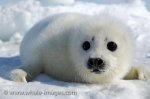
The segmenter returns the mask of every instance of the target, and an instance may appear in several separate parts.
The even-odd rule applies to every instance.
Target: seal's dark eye
[[[91,46],[89,41],[85,41],[82,46],[82,47],[85,51],[89,50]]]
[[[113,52],[114,51],[117,49],[117,44],[115,42],[111,41],[107,43],[107,49]]]

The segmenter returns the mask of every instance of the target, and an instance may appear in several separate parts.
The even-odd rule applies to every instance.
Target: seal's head
[[[72,59],[74,64],[77,68],[76,68],[79,74],[85,82],[93,83],[98,82],[110,82],[107,80],[112,80],[122,78],[127,72],[131,65],[133,52],[133,47],[131,37],[129,34],[130,31],[123,25],[117,21],[111,18],[107,17],[103,17],[101,18],[89,18],[85,21],[83,22],[73,30],[73,35],[70,41],[70,45],[71,47],[70,51]]]

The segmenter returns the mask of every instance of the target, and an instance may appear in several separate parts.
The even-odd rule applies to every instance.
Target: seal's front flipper
[[[146,80],[147,78],[146,76],[147,72],[145,70],[147,69],[143,67],[143,68],[139,66],[134,66],[134,68],[133,66],[124,78],[126,80],[135,80],[133,79]]]
[[[21,69],[16,69],[10,72],[12,73],[10,75],[12,80],[16,82],[27,82],[26,78],[27,76],[27,72]]]
[[[13,70],[10,75],[12,80],[18,82],[29,82],[30,81],[34,78],[39,74],[42,72],[41,66],[37,65],[26,65],[22,66],[18,69]]]

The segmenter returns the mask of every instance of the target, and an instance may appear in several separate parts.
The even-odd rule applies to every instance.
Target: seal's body
[[[21,45],[20,52],[21,59],[23,64],[19,69],[13,70],[11,76],[14,81],[25,82],[32,79],[36,76],[43,72],[53,78],[60,80],[72,82],[91,83],[101,83],[112,82],[125,77],[132,67],[133,51],[133,46],[131,37],[130,32],[127,27],[113,18],[108,16],[92,16],[81,14],[69,13],[61,14],[50,17],[41,21],[34,26],[25,36],[23,40]]]

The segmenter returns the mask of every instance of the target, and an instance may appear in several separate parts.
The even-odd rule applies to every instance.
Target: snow
[[[55,99],[53,98],[62,99],[70,99],[68,98],[77,99],[136,99],[150,99],[150,84],[149,86],[150,81],[128,80],[122,80],[118,82],[111,84],[101,85],[91,84],[87,84],[69,83],[61,81],[57,81],[50,78],[44,74],[42,74],[36,78],[33,82],[25,83],[16,83],[10,80],[9,75],[11,70],[20,66],[21,62],[19,58],[19,49],[20,43],[22,39],[25,34],[35,23],[44,18],[50,15],[65,12],[73,12],[91,14],[89,15],[110,14],[116,17],[129,26],[133,33],[136,48],[135,53],[135,58],[134,63],[139,64],[145,66],[150,70],[150,36],[150,7],[149,3],[150,1],[146,0],[75,0],[77,1],[71,0],[60,0],[61,2],[58,0],[1,0],[0,3],[0,99],[31,99],[35,98],[46,99]],[[69,95],[63,94],[68,91],[68,92],[72,92],[75,94]],[[50,94],[46,94],[47,91]],[[24,92],[24,94],[20,92]]]
[[[37,0],[40,1],[42,5],[46,6],[60,4],[67,5],[75,3],[74,2],[74,0]]]

